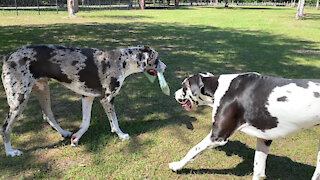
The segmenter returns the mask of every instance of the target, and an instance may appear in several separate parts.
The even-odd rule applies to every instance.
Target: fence
[[[0,10],[7,11],[14,11],[16,15],[18,15],[25,11],[30,11],[40,14],[44,12],[51,12],[58,13],[61,11],[67,11],[67,6],[66,4],[67,0],[0,0]],[[102,9],[110,9],[108,10],[117,9],[139,9],[139,0],[79,0],[79,7],[80,11],[86,11]],[[229,5],[250,6],[294,6],[296,3],[288,2],[283,2],[279,3],[277,2],[254,2],[250,3],[242,2],[238,2],[235,0],[229,0]],[[226,5],[224,1],[215,4],[215,0],[180,0],[180,6],[222,6]],[[174,6],[174,0],[145,0],[146,8],[168,8]]]

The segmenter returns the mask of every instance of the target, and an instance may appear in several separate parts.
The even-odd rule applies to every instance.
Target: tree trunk
[[[317,0],[316,5],[316,10],[319,10],[319,0]]]
[[[167,5],[170,6],[170,0],[167,0]]]
[[[139,0],[139,5],[141,10],[144,10],[145,8],[145,0]]]
[[[299,19],[303,17],[303,12],[304,8],[305,0],[299,0],[298,5],[296,17],[296,19]]]
[[[77,0],[73,0],[74,2],[74,13],[75,13],[79,12],[79,1]]]
[[[218,3],[218,0],[215,0],[215,4],[217,7]]]
[[[178,8],[179,6],[179,0],[175,0],[175,8]]]
[[[67,4],[69,16],[71,18],[75,17],[74,4],[74,0],[67,0]]]

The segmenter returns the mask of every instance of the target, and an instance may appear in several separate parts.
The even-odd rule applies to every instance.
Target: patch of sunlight
[[[150,114],[145,116],[143,120],[156,120],[154,119],[160,120],[164,120],[169,118],[169,117],[168,113],[153,113],[155,114]]]

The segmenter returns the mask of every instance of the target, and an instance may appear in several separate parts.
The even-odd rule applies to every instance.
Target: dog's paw
[[[175,162],[169,163],[169,168],[174,171],[175,171],[179,170],[183,168],[184,164],[183,164],[179,161],[177,162]]]
[[[61,136],[64,138],[70,137],[73,133],[72,132],[63,130],[61,133]]]
[[[119,136],[122,141],[124,141],[131,139],[130,138],[129,134],[122,134],[120,135]]]
[[[74,135],[71,137],[71,146],[73,147],[77,147],[78,146],[79,138]]]
[[[6,156],[12,156],[10,157],[20,156],[24,153],[23,152],[19,150],[13,149],[11,150],[6,151]]]

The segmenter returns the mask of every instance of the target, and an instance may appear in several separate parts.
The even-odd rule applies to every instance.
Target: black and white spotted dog
[[[113,102],[121,87],[125,78],[131,74],[145,71],[155,76],[157,72],[164,72],[166,67],[164,63],[159,60],[158,53],[154,50],[148,47],[140,46],[126,49],[107,51],[89,48],[76,48],[54,45],[34,45],[21,48],[14,52],[4,58],[2,75],[2,79],[6,94],[9,107],[9,111],[8,115],[0,129],[4,141],[6,154],[8,156],[19,156],[23,152],[11,148],[10,135],[14,123],[22,112],[26,105],[31,92],[35,93],[40,103],[43,113],[43,118],[64,137],[71,136],[71,145],[77,146],[80,138],[88,129],[90,122],[92,104],[95,97],[101,97],[100,101],[105,110],[109,120],[112,132],[116,132],[123,141],[129,139],[129,135],[124,133],[120,130],[114,108]],[[54,79],[75,92],[82,95],[82,105],[83,117],[81,126],[79,131],[72,135],[71,132],[63,130],[57,123],[51,109],[49,90],[47,79]]]
[[[191,162],[201,153],[205,150],[226,144],[231,135],[238,130],[252,136],[257,137],[257,144],[254,161],[253,179],[257,180],[265,176],[266,159],[272,140],[285,137],[316,125],[320,123],[320,80],[308,79],[301,79],[297,80],[266,76],[254,73],[219,75],[216,76],[209,73],[200,74],[187,77],[182,84],[182,88],[175,92],[175,99],[187,110],[191,110],[200,105],[206,105],[213,108],[212,114],[213,126],[211,131],[201,142],[191,149],[183,159],[177,162],[170,163],[169,167],[174,171],[181,169],[189,162]],[[320,179],[320,150],[318,156],[317,166],[312,179]]]

